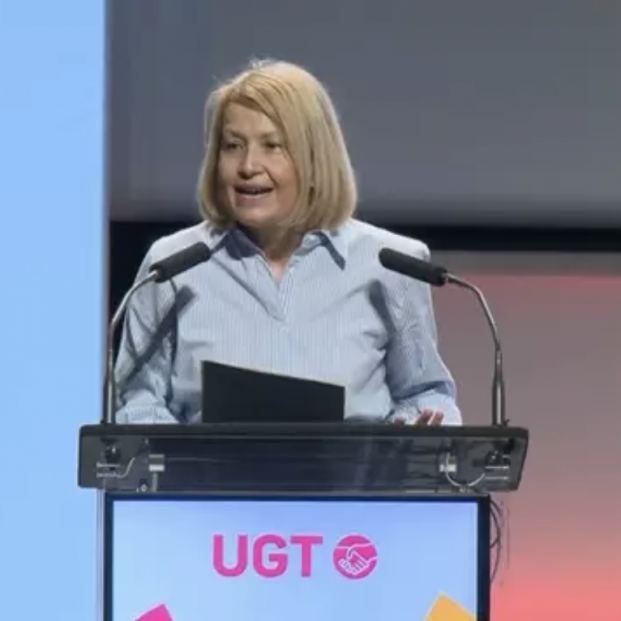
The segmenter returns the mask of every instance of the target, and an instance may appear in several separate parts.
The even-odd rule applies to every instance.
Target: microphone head
[[[433,264],[427,261],[412,257],[389,248],[382,248],[379,253],[379,260],[382,266],[391,271],[407,276],[434,286],[444,286],[448,281],[448,272],[445,268]]]
[[[188,270],[208,260],[211,256],[211,251],[205,243],[198,242],[190,246],[163,259],[152,264],[150,272],[156,274],[155,282],[160,283],[166,282],[175,276]]]

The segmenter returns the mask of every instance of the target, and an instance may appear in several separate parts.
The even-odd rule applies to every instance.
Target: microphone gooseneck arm
[[[503,355],[498,330],[490,308],[481,290],[476,286],[456,276],[447,273],[446,278],[446,283],[451,283],[468,290],[475,294],[484,313],[487,322],[490,328],[494,345],[494,369],[492,387],[492,424],[495,426],[507,426],[508,422],[506,418],[505,401],[505,389],[503,365]]]
[[[106,346],[105,390],[104,401],[104,414],[102,424],[114,424],[115,420],[114,410],[115,408],[115,389],[114,366],[114,336],[130,300],[133,295],[146,284],[153,282],[158,278],[158,272],[152,271],[145,277],[137,282],[126,292],[113,316],[107,331]]]
[[[492,335],[494,346],[494,367],[492,391],[492,426],[507,426],[505,407],[505,389],[502,350],[498,330],[491,311],[482,292],[478,287],[463,279],[452,274],[445,268],[389,248],[382,248],[378,254],[380,264],[389,270],[406,276],[435,287],[441,287],[447,284],[453,284],[468,290],[475,294],[483,311]]]
[[[113,316],[107,333],[106,346],[105,384],[104,405],[102,424],[115,424],[114,339],[115,333],[131,298],[137,291],[150,282],[160,283],[167,282],[177,275],[209,260],[211,256],[211,252],[208,246],[203,242],[197,242],[167,257],[152,264],[148,274],[139,280],[127,291]]]

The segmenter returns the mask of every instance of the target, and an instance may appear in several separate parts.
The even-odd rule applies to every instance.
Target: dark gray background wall
[[[621,225],[621,3],[616,0],[262,0],[109,0],[109,211],[113,220],[195,218],[194,192],[202,148],[203,104],[213,84],[242,68],[251,56],[271,56],[302,63],[324,80],[337,102],[361,185],[361,215],[375,221],[432,224],[560,225]]]

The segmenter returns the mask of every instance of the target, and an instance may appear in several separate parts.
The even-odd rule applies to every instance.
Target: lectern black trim
[[[389,492],[470,491],[490,493],[513,491],[519,487],[528,447],[528,432],[524,429],[508,427],[399,427],[387,424],[330,423],[302,424],[268,424],[226,423],[197,425],[95,425],[82,427],[80,434],[79,486],[110,491],[141,491],[146,493],[178,491],[182,482],[186,492],[270,493],[283,492],[342,493],[346,491]]]

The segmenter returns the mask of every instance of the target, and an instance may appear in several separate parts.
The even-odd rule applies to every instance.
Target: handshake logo
[[[351,535],[343,538],[338,542],[334,550],[333,559],[335,567],[340,574],[350,579],[359,579],[364,578],[373,572],[377,564],[377,551],[374,544],[366,537],[359,535]]]

